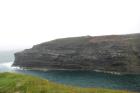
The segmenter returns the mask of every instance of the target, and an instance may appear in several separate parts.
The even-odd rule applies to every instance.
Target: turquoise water
[[[69,85],[85,87],[99,87],[104,88],[119,89],[136,91],[140,91],[140,75],[117,75],[101,73],[92,71],[61,71],[63,70],[59,71],[49,71],[45,72],[41,71],[37,71],[29,70],[31,71],[23,70],[17,70],[17,72],[22,73],[30,74],[41,77],[46,78],[49,80],[60,83]]]
[[[140,93],[140,75],[116,75],[103,73],[99,72],[89,71],[67,71],[63,70],[45,71],[47,72],[42,71],[28,70],[23,70],[15,68],[12,68],[11,65],[14,58],[13,59],[12,55],[10,61],[12,62],[0,62],[0,72],[12,72],[28,74],[35,76],[36,76],[40,77],[45,78],[51,81],[60,83],[68,85],[78,86],[85,87],[98,87],[103,88],[120,89],[126,90],[139,91]],[[4,57],[0,57],[1,58],[3,58]],[[9,61],[9,59],[7,60]]]

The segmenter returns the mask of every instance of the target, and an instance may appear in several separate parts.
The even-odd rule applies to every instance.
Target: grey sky
[[[5,49],[11,50],[21,48],[28,48],[32,47],[32,45],[51,40],[56,38],[67,37],[75,36],[92,35],[92,36],[99,35],[118,34],[139,33],[140,31],[140,0],[0,0],[0,49],[3,50],[1,49],[7,50]]]

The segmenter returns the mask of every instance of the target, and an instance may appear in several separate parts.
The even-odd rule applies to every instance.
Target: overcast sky
[[[119,34],[138,33],[140,32],[140,0],[0,0],[0,50],[10,50],[22,48],[23,49],[32,47],[32,45],[58,38],[76,36],[80,36],[91,35],[93,36],[100,35]]]

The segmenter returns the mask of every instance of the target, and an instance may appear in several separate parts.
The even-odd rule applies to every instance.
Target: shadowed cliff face
[[[33,46],[33,48],[25,50],[21,52],[15,53],[15,61],[13,65],[15,66],[24,67],[44,68],[51,69],[65,69],[72,70],[70,69],[87,70],[92,70],[111,71],[125,73],[140,74],[140,34],[132,34],[130,35],[121,35],[101,36],[92,37],[90,36],[78,37],[68,38],[58,39],[48,42]]]

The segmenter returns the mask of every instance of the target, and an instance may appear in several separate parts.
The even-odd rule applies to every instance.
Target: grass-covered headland
[[[47,80],[39,79],[41,78],[34,77],[27,75],[12,73],[0,73],[0,93],[132,93],[132,92],[117,90],[104,89],[98,88],[83,88],[68,86],[63,85],[54,83]]]

